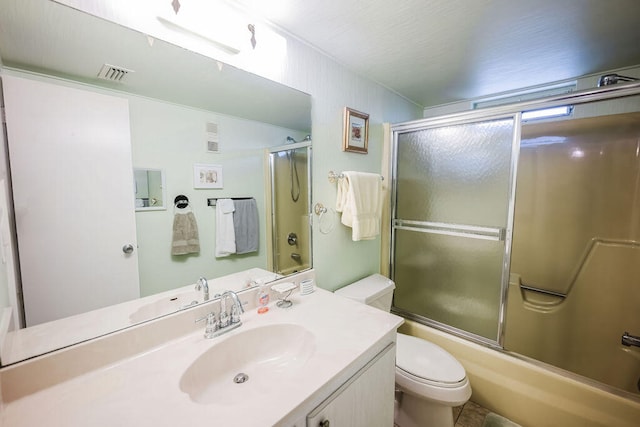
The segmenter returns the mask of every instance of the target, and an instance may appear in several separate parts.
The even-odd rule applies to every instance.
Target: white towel
[[[352,240],[354,241],[374,239],[380,232],[380,227],[382,204],[382,185],[381,176],[377,174],[350,171],[343,172],[344,178],[339,180],[336,204],[336,210],[342,212],[341,223],[352,228]]]
[[[218,199],[216,205],[216,238],[215,257],[225,257],[236,252],[235,231],[234,232],[233,213],[235,210],[233,199]]]

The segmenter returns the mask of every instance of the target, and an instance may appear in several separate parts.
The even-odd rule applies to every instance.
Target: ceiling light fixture
[[[171,0],[171,10],[166,6],[157,14],[157,18],[164,26],[173,31],[187,35],[192,38],[201,39],[227,54],[235,55],[248,45],[247,41],[247,19],[244,14],[225,2],[197,1],[186,2],[182,0]],[[249,29],[252,34],[251,42],[255,45],[255,28],[252,24]],[[198,40],[192,41],[198,45]]]
[[[522,121],[538,120],[552,118],[556,118],[571,115],[573,108],[574,107],[566,105],[564,106],[554,107],[535,110],[531,110],[522,112]]]

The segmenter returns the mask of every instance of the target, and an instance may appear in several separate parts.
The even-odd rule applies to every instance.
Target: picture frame
[[[194,171],[193,176],[195,189],[223,189],[223,173],[221,165],[209,164],[194,164]]]
[[[364,154],[368,154],[368,137],[369,115],[347,107],[345,107],[344,116],[343,144],[342,149],[344,151]]]

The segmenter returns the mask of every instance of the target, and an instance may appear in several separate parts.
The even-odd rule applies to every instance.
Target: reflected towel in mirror
[[[253,198],[249,199],[240,199],[234,201],[235,211],[233,215],[236,251],[237,254],[243,254],[257,251],[259,242],[259,220],[256,200]]]
[[[171,253],[173,255],[184,255],[194,253],[199,253],[200,249],[197,223],[193,212],[189,211],[190,212],[177,212],[174,214],[173,229]]]
[[[216,242],[215,253],[215,257],[225,257],[236,252],[236,242],[233,217],[235,209],[234,201],[228,198],[226,199],[217,199],[216,218],[216,231],[215,244]]]

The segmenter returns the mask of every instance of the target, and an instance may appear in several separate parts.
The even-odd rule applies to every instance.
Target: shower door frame
[[[312,191],[312,141],[302,141],[294,143],[277,146],[265,150],[267,162],[267,185],[269,196],[267,199],[269,205],[267,210],[271,223],[271,233],[268,237],[271,241],[267,243],[270,254],[267,255],[268,261],[268,267],[276,272],[279,265],[278,256],[278,230],[276,214],[276,203],[275,196],[276,192],[275,181],[275,164],[274,155],[281,152],[290,151],[294,151],[302,148],[306,148],[307,162],[307,171],[306,175],[307,183],[306,213],[309,219],[307,226],[309,238],[308,246],[309,260],[309,267],[299,270],[298,272],[309,270],[313,268],[313,244],[312,221],[311,207],[313,198]]]
[[[500,306],[498,316],[498,330],[496,341],[486,338],[396,307],[392,305],[392,312],[406,318],[486,346],[503,350],[507,295],[509,282],[511,250],[515,205],[515,196],[523,112],[567,105],[576,105],[640,95],[640,82],[630,83],[572,92],[528,101],[446,115],[391,125],[392,141],[390,167],[392,177],[391,194],[391,217],[387,225],[391,244],[388,262],[391,280],[395,275],[395,260],[397,187],[397,154],[399,134],[456,125],[471,124],[487,121],[514,118],[514,125],[511,158],[507,225],[504,234],[505,249],[503,259],[500,298]]]

